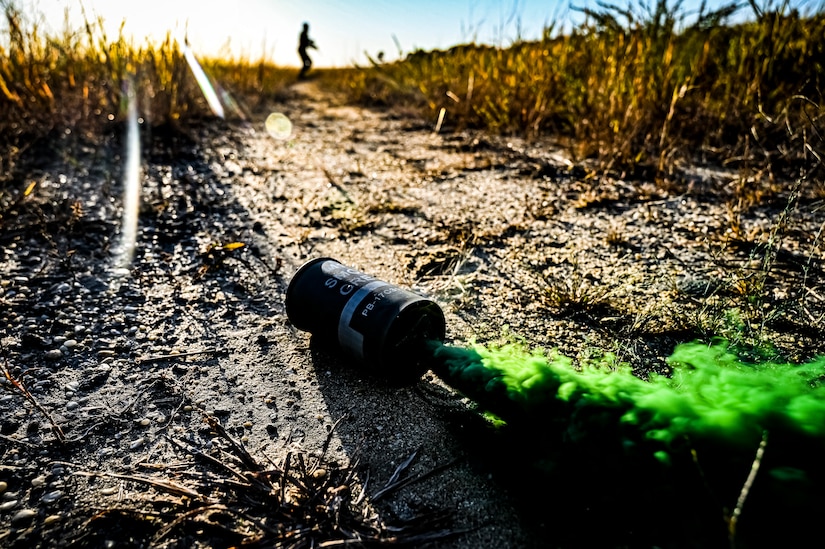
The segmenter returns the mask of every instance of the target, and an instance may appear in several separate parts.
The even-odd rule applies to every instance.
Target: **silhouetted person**
[[[308,23],[303,23],[303,29],[300,35],[299,42],[298,52],[302,60],[303,65],[298,78],[304,78],[312,65],[312,61],[307,52],[308,48],[317,49],[314,41],[309,38],[308,31],[309,27]]]

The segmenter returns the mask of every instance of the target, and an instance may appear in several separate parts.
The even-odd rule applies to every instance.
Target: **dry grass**
[[[168,34],[162,42],[136,43],[122,32],[113,37],[107,35],[101,20],[87,19],[83,28],[72,28],[67,21],[59,33],[47,33],[12,1],[2,1],[4,20],[0,25],[0,172],[5,178],[13,172],[15,160],[22,151],[43,141],[55,142],[61,135],[74,134],[88,140],[94,140],[124,119],[126,106],[126,86],[133,86],[143,122],[153,127],[166,126],[177,131],[184,131],[201,119],[213,115],[185,57],[186,46]],[[285,87],[286,80],[294,78],[294,70],[277,68],[271,63],[242,57],[228,60],[200,60],[213,88],[221,99],[228,117],[245,117],[243,105],[254,107]]]
[[[592,159],[600,170],[626,173],[652,169],[664,178],[687,159],[710,158],[739,167],[746,177],[758,170],[818,165],[823,151],[822,122],[825,16],[821,10],[801,13],[787,0],[750,3],[748,22],[732,24],[729,17],[740,9],[731,5],[691,15],[679,1],[658,0],[650,5],[638,1],[626,9],[604,4],[598,10],[585,9],[586,21],[564,34],[549,26],[540,41],[517,41],[506,48],[463,44],[446,51],[416,51],[397,63],[374,62],[371,68],[321,71],[321,83],[346,91],[351,100],[364,104],[390,105],[440,120],[440,129],[480,128],[491,132],[534,136],[550,133],[567,138],[569,149],[577,160]],[[11,1],[4,1],[5,28],[0,36],[0,166],[7,172],[20,148],[40,137],[67,131],[93,136],[122,117],[125,82],[134,80],[142,115],[150,124],[184,127],[212,113],[185,60],[184,46],[169,35],[163,42],[137,44],[123,35],[107,36],[100,21],[88,20],[82,30],[69,27],[56,34],[46,34]],[[282,90],[295,71],[243,58],[201,61],[229,114],[239,116]]]
[[[641,2],[626,9],[606,6],[598,10],[585,10],[588,20],[565,35],[548,28],[539,42],[517,42],[503,49],[465,44],[446,51],[414,52],[401,61],[352,72],[340,83],[357,102],[379,104],[408,103],[434,121],[445,110],[444,128],[479,128],[493,132],[532,135],[551,133],[568,137],[571,151],[577,159],[594,158],[601,169],[626,172],[650,165],[661,175],[672,171],[683,159],[695,160],[697,153],[749,170],[795,162],[817,162],[822,153],[822,76],[825,56],[825,15],[821,11],[802,14],[787,1],[751,6],[749,22],[730,24],[729,17],[738,10],[732,5],[692,15],[680,3],[660,0],[649,5]]]

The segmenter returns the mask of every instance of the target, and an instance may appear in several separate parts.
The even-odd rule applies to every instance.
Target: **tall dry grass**
[[[22,12],[12,0],[0,2],[4,18],[0,25],[0,179],[8,177],[20,152],[34,144],[55,142],[60,135],[71,133],[93,140],[121,121],[125,113],[125,88],[127,80],[134,84],[140,115],[145,123],[152,126],[167,126],[183,131],[196,121],[213,115],[185,59],[184,45],[168,34],[162,42],[136,42],[121,31],[115,36],[108,36],[102,20],[88,16],[82,28],[73,28],[67,21],[61,31],[44,32],[36,18]],[[282,88],[295,71],[279,68],[266,61],[252,61],[247,57],[225,60],[201,59],[202,66],[211,77],[212,84],[228,105],[227,113],[243,115],[243,109],[231,103],[255,105],[261,98]]]
[[[601,4],[598,10],[585,10],[586,21],[563,35],[548,27],[540,41],[518,41],[508,47],[459,46],[446,51],[414,52],[401,61],[388,64],[375,63],[369,68],[350,74],[342,84],[356,101],[384,103],[408,102],[434,120],[444,108],[447,125],[531,136],[550,133],[568,137],[571,151],[577,158],[595,158],[602,169],[633,170],[640,166],[654,167],[660,174],[669,171],[683,158],[699,153],[728,163],[770,165],[791,159],[814,159],[823,152],[823,66],[825,58],[825,14],[820,7],[803,14],[786,1],[769,1],[761,7],[752,1],[746,22],[731,23],[731,16],[744,9],[733,4],[692,14],[683,8],[681,2],[656,1],[623,8]]]
[[[657,0],[649,4],[641,1],[626,8],[600,4],[598,9],[585,11],[586,21],[564,34],[549,26],[538,41],[517,41],[506,48],[464,44],[446,51],[414,52],[398,63],[376,63],[365,69],[323,71],[322,84],[345,90],[351,100],[366,104],[402,105],[434,120],[443,112],[444,128],[477,128],[496,133],[561,136],[576,159],[593,159],[600,170],[632,171],[641,168],[667,174],[683,160],[701,155],[749,170],[819,164],[823,151],[823,67],[825,56],[825,13],[822,6],[803,13],[793,8],[789,0],[768,0],[761,6],[754,0],[745,8],[733,4],[714,10],[689,13],[679,1]],[[0,27],[0,173],[6,173],[20,148],[56,133],[71,131],[91,138],[122,118],[124,81],[134,80],[142,116],[150,124],[184,128],[211,112],[184,58],[183,45],[169,35],[160,43],[136,43],[122,33],[107,37],[101,21],[90,18],[80,30],[66,25],[61,32],[47,34],[8,0],[0,0],[5,24]],[[253,108],[286,86],[295,71],[243,58],[201,61],[232,112],[242,114],[241,104]],[[746,22],[731,23],[731,16],[744,10],[750,15]]]

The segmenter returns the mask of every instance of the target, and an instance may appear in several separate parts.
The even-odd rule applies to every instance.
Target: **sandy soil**
[[[290,325],[284,311],[284,290],[300,264],[323,255],[436,299],[445,312],[450,345],[498,341],[507,330],[537,347],[556,348],[577,360],[610,349],[640,372],[667,371],[665,359],[675,343],[714,333],[771,342],[791,361],[823,353],[822,201],[807,186],[782,225],[787,196],[731,211],[736,174],[696,166],[668,184],[593,178],[551,144],[469,134],[434,133],[429,125],[397,113],[350,108],[304,81],[244,123],[204,125],[195,143],[161,134],[144,135],[143,198],[136,255],[127,277],[113,276],[111,254],[119,228],[123,155],[120,133],[94,148],[69,137],[29,155],[10,189],[0,236],[0,358],[9,376],[0,383],[0,546],[132,547],[228,546],[242,541],[305,546],[357,536],[449,548],[609,545],[680,545],[643,518],[621,509],[621,497],[608,498],[623,521],[607,532],[595,527],[586,496],[533,490],[532,468],[507,474],[519,461],[496,462],[508,453],[468,402],[429,373],[417,384],[398,388],[358,368]],[[761,282],[764,325],[748,327],[726,312],[746,306],[748,289]],[[284,112],[295,126],[290,140],[278,141],[264,132],[263,119],[272,111]],[[727,545],[721,506],[706,528],[705,546]],[[768,275],[762,278],[765,250],[782,240]],[[568,516],[543,510],[559,509],[569,500]],[[28,182],[38,183],[29,197],[21,196]]]

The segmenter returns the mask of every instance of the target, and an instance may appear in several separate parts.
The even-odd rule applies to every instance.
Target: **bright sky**
[[[310,35],[319,47],[310,53],[316,67],[344,66],[366,63],[365,51],[374,57],[382,50],[388,61],[415,49],[441,49],[472,41],[506,45],[519,36],[526,39],[539,38],[545,25],[555,21],[557,28],[582,20],[582,13],[570,9],[571,0],[302,0],[73,0],[16,0],[27,14],[40,13],[45,19],[44,23],[53,30],[62,28],[66,9],[75,25],[82,22],[81,5],[85,6],[87,14],[103,17],[109,36],[116,36],[121,23],[125,21],[124,32],[135,37],[149,36],[159,40],[170,30],[181,38],[187,30],[190,43],[198,56],[209,56],[227,53],[257,59],[262,56],[282,66],[297,66],[300,62],[296,52],[298,37],[303,21],[310,23]],[[572,5],[596,7],[595,0],[572,0]],[[707,0],[708,8],[725,4],[727,0]],[[700,0],[685,0],[684,6],[698,5]],[[612,0],[616,5],[627,5],[629,0]]]

